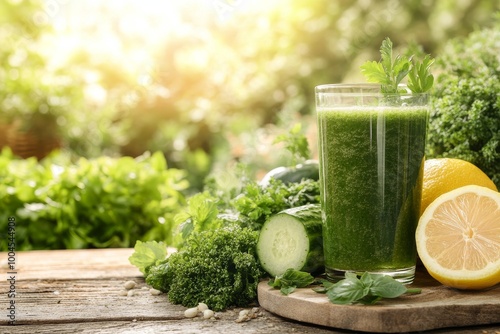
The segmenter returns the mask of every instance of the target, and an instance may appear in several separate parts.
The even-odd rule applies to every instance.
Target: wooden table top
[[[0,253],[0,289],[2,293],[0,297],[0,333],[177,333],[315,333],[319,334],[334,333],[353,333],[352,331],[338,330],[285,319],[259,308],[259,317],[246,322],[236,322],[242,307],[216,313],[218,319],[208,320],[198,317],[192,319],[184,317],[185,307],[169,303],[165,294],[155,296],[150,293],[139,270],[129,263],[128,259],[134,249],[93,249],[91,250],[64,250],[17,252],[13,269],[8,267],[8,253]],[[500,334],[500,324],[493,325],[443,329],[424,333]],[[122,296],[124,282],[131,280],[137,283],[133,296]],[[15,325],[10,324],[9,316],[15,317]],[[15,289],[15,298],[8,293]]]

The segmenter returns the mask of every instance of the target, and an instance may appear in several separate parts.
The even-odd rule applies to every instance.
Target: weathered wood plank
[[[4,334],[24,334],[28,333],[47,334],[65,334],[70,333],[93,334],[130,334],[134,333],[149,334],[177,333],[186,334],[190,333],[211,334],[229,333],[234,334],[257,334],[280,333],[309,334],[354,334],[350,331],[330,329],[286,320],[265,313],[262,317],[243,323],[234,323],[234,313],[229,319],[223,318],[209,322],[198,318],[194,319],[147,321],[136,320],[128,321],[114,321],[67,323],[36,325],[10,326],[0,326],[0,332]],[[477,326],[479,327],[444,329],[424,333],[441,334],[500,334],[500,326]]]
[[[91,279],[115,277],[141,277],[142,275],[138,269],[130,264],[128,258],[133,254],[133,249],[128,248],[124,249],[101,249],[79,250],[27,251],[17,252],[15,264],[18,280],[46,279],[80,279],[87,278]],[[6,264],[7,259],[7,253],[0,253],[0,263]]]
[[[318,326],[286,319],[260,308],[262,316],[245,323],[235,323],[240,308],[218,313],[215,321],[205,320],[201,318],[187,319],[183,317],[184,307],[170,304],[166,295],[152,296],[147,289],[141,274],[134,266],[129,264],[128,258],[133,253],[133,249],[100,249],[98,250],[73,250],[18,252],[16,259],[16,316],[17,326],[8,325],[6,314],[0,316],[0,333],[104,333],[226,333],[314,333],[323,334],[348,333],[352,332]],[[500,334],[500,324],[480,327],[442,329],[431,333],[488,334]],[[134,296],[130,297],[119,295],[126,280],[133,280],[137,282]],[[1,270],[0,291],[9,291],[6,282],[6,270],[3,265]],[[3,310],[9,301],[4,292],[0,296],[0,305]],[[0,263],[4,262],[7,257],[6,253],[0,253]]]
[[[27,280],[17,282],[16,289],[18,293],[16,297],[16,323],[23,324],[72,323],[88,321],[119,320],[159,320],[182,319],[185,308],[178,305],[173,305],[169,303],[166,295],[152,296],[142,278],[136,278],[137,287],[132,290],[135,294],[131,296],[122,296],[119,292],[124,290],[123,284],[129,278],[111,278],[109,279],[58,280]],[[7,319],[2,317],[0,320],[0,324],[5,323]]]
[[[235,322],[241,309],[238,308],[216,313],[217,320],[206,320],[200,317],[189,319],[184,317],[185,307],[170,304],[166,295],[152,296],[142,278],[135,278],[136,284],[134,296],[121,296],[120,292],[126,279],[109,278],[105,279],[27,280],[19,282],[17,288],[19,292],[16,298],[16,326],[12,326],[4,319],[0,319],[0,333],[102,333],[220,333],[230,332],[235,333],[267,333],[271,332],[284,333],[338,333],[322,327],[288,321],[261,309],[261,316],[244,323]]]
[[[200,318],[165,321],[143,321],[139,320],[127,321],[115,321],[89,322],[65,324],[49,324],[41,326],[32,325],[20,326],[0,327],[0,332],[8,334],[24,334],[29,333],[48,334],[87,333],[98,334],[130,334],[134,333],[149,334],[175,333],[186,334],[196,333],[203,334],[219,334],[223,333],[240,334],[257,334],[280,333],[309,334],[347,334],[353,332],[339,331],[333,331],[329,329],[292,322],[271,316],[266,315],[248,322],[240,323],[236,323],[233,319],[234,313],[232,317],[208,321]],[[460,334],[485,334],[480,332],[465,332]]]

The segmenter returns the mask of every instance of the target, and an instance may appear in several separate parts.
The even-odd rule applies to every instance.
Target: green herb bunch
[[[147,284],[167,293],[170,301],[188,307],[196,306],[200,302],[206,303],[212,310],[219,311],[234,306],[246,306],[256,301],[258,281],[266,275],[259,262],[256,249],[260,229],[267,218],[288,208],[319,203],[319,181],[305,178],[298,182],[285,183],[273,177],[266,185],[245,176],[241,170],[234,168],[234,175],[227,173],[213,176],[207,180],[205,190],[188,198],[184,211],[177,214],[174,218],[182,240],[178,245],[178,251],[166,258],[166,244],[157,241],[137,242],[134,252],[129,261],[143,271]],[[305,144],[296,126],[290,137],[281,137],[276,141],[283,144],[294,154],[299,151],[305,155]],[[287,276],[280,281],[286,285]]]
[[[145,275],[146,283],[155,288],[168,294],[169,299],[172,303],[190,307],[196,306],[200,302],[204,302],[215,311],[220,311],[232,306],[246,306],[256,300],[259,280],[265,275],[257,259],[255,247],[258,239],[258,232],[233,224],[217,229],[194,232],[188,236],[181,250],[172,254],[166,259],[166,248],[164,244],[152,241],[144,243],[138,242],[135,247],[135,251],[130,258],[130,262],[138,267]]]
[[[458,158],[469,161],[477,166],[487,174],[500,189],[500,32],[500,14],[494,26],[471,33],[468,37],[451,40],[445,45],[444,50],[436,62],[440,74],[436,79],[436,85],[431,103],[431,108],[427,147],[427,156],[436,158],[443,157]]]
[[[349,304],[358,303],[370,305],[375,303],[385,298],[396,298],[406,293],[411,294],[417,294],[421,292],[421,288],[407,288],[405,285],[386,275],[372,274],[365,272],[359,277],[353,273],[346,273],[344,279],[334,283],[329,281],[323,280],[323,287],[314,289],[317,293],[326,293],[330,301],[335,304]]]
[[[404,90],[401,90],[400,85],[407,76],[408,80],[407,87],[413,93],[423,93],[427,92],[432,88],[434,81],[434,77],[430,72],[430,68],[434,61],[430,55],[426,55],[421,61],[417,61],[415,56],[406,57],[399,55],[393,56],[393,42],[388,38],[383,40],[380,50],[381,56],[381,61],[367,61],[361,67],[361,71],[369,82],[381,84],[381,92],[387,94],[408,93]]]

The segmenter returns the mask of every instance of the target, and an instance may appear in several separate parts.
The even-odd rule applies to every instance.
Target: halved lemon
[[[420,218],[416,232],[416,243],[419,256],[430,275],[443,284],[457,289],[484,289],[500,283],[500,193],[485,187],[474,185],[469,185],[455,189],[440,196],[429,205]]]

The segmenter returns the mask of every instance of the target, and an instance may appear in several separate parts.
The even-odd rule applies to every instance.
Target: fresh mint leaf
[[[144,274],[146,273],[148,268],[155,264],[158,261],[162,261],[166,258],[167,254],[167,250],[166,246],[163,242],[151,241],[143,242],[138,240],[134,247],[134,252],[129,258],[129,262],[136,267]]]
[[[269,285],[275,288],[279,288],[282,294],[287,295],[293,292],[297,288],[301,288],[306,287],[312,284],[316,280],[310,273],[297,270],[289,268],[281,275],[277,276],[273,279],[268,282],[268,286]]]
[[[372,61],[368,61],[361,65],[361,71],[369,83],[380,83],[382,93],[387,94],[394,94],[399,93],[399,86],[407,76],[408,78],[408,88],[414,93],[424,93],[428,91],[432,88],[434,82],[434,78],[430,71],[430,67],[434,61],[428,54],[420,63],[412,56],[407,58],[400,55],[393,56],[393,42],[388,38],[383,40],[380,50],[381,58],[380,62]]]

